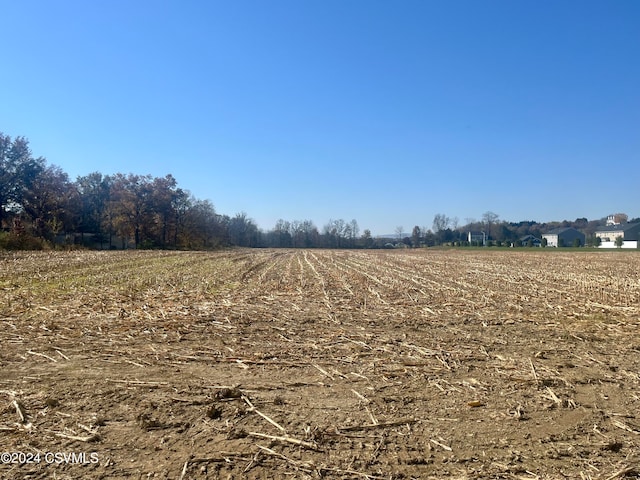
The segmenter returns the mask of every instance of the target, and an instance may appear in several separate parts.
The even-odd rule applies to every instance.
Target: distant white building
[[[543,240],[546,239],[548,247],[571,247],[578,241],[580,246],[585,246],[585,235],[574,228],[567,227],[565,228],[556,228],[542,235]]]
[[[622,213],[617,213],[608,216],[606,221],[606,225],[609,226],[618,225],[627,223],[628,217],[626,214]]]
[[[601,239],[600,248],[617,248],[616,239],[620,237],[623,239],[620,248],[638,248],[638,243],[640,235],[640,222],[636,223],[621,223],[609,225],[596,229],[595,236]]]

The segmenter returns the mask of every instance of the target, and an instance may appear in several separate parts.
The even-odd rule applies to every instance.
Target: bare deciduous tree
[[[449,227],[450,219],[444,214],[435,214],[432,227],[435,233],[445,230]]]

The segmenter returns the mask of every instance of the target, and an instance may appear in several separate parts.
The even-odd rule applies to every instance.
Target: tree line
[[[12,138],[0,132],[0,223],[2,230],[0,245],[5,248],[41,248],[47,245],[62,244],[81,244],[98,248],[175,248],[204,249],[230,245],[257,246],[258,228],[244,213],[232,217],[218,214],[210,201],[197,199],[186,190],[179,187],[174,176],[156,177],[149,175],[125,174],[104,175],[98,172],[79,177],[74,181],[58,166],[48,164],[43,157],[34,158],[29,147],[29,141],[23,137]]]
[[[27,139],[23,137],[12,138],[0,132],[0,248],[23,248],[32,249],[61,245],[83,245],[90,248],[158,248],[209,249],[227,246],[287,248],[376,248],[419,247],[441,245],[469,245],[468,231],[483,231],[490,245],[518,245],[519,239],[527,235],[538,236],[555,227],[574,227],[593,237],[596,228],[604,224],[604,220],[589,221],[585,218],[561,222],[539,223],[533,221],[516,223],[503,221],[494,212],[486,212],[480,220],[469,219],[461,226],[458,218],[437,213],[430,228],[416,225],[408,235],[400,225],[393,237],[375,238],[369,229],[360,230],[357,220],[331,219],[320,229],[310,220],[278,220],[272,229],[263,232],[244,211],[232,216],[217,213],[211,201],[198,199],[181,187],[170,173],[163,177],[118,173],[111,175],[94,172],[72,181],[60,167],[47,164],[45,158],[33,156]]]
[[[80,245],[99,249],[148,248],[211,249],[227,246],[258,247],[310,247],[343,248],[368,247],[375,245],[369,230],[360,239],[357,221],[331,220],[320,232],[312,221],[279,221],[271,231],[263,232],[245,212],[230,216],[217,213],[211,201],[198,199],[179,186],[175,178],[169,174],[163,177],[118,173],[111,175],[94,172],[73,181],[60,167],[47,164],[45,158],[33,156],[27,139],[23,137],[12,138],[0,132],[0,249],[36,249],[61,245]]]

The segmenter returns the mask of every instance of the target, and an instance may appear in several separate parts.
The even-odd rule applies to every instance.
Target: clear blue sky
[[[218,212],[232,215],[243,210],[266,230],[278,219],[312,219],[320,229],[331,218],[357,219],[361,229],[370,228],[374,234],[393,233],[396,227],[431,226],[435,214],[479,219],[488,210],[509,221],[596,219],[618,211],[640,217],[640,0],[449,1],[305,0],[236,1],[152,0],[68,1],[0,0],[2,60],[0,72],[0,132],[28,137],[34,154],[62,167],[73,178],[95,171],[164,175],[170,173],[198,198],[211,200]]]

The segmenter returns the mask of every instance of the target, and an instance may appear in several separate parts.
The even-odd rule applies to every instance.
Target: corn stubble
[[[99,462],[0,464],[1,478],[383,478],[627,478],[640,475],[640,331],[640,254],[630,253],[488,250],[351,251],[238,249],[215,252],[57,252],[1,254],[0,264],[0,452],[97,452]]]

